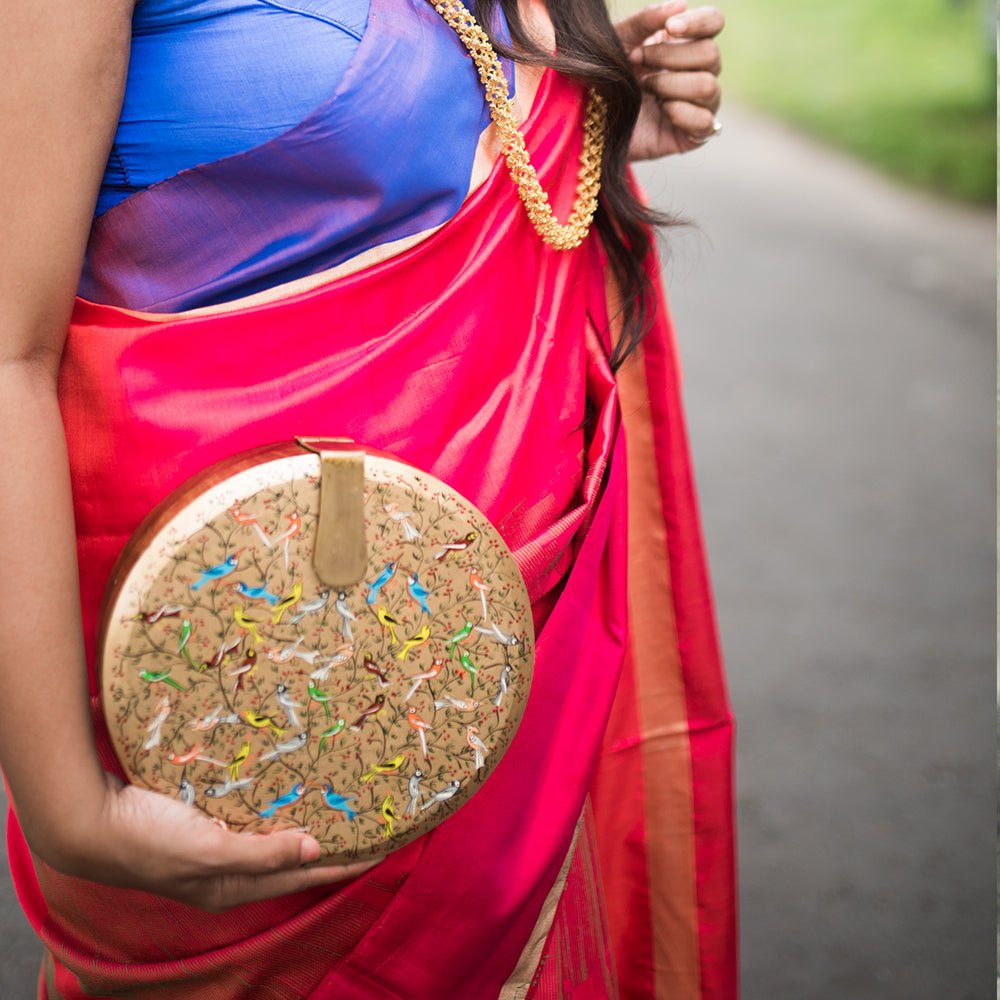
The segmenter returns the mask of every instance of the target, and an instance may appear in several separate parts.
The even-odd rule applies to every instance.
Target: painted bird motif
[[[272,649],[267,651],[267,658],[276,663],[285,663],[294,658],[302,660],[312,666],[321,655],[320,650],[307,650],[300,647],[305,638],[301,636],[294,642],[289,644],[278,650]]]
[[[148,725],[147,730],[149,736],[144,744],[144,750],[151,750],[158,746],[162,739],[162,727],[172,710],[171,704],[167,696],[161,696],[157,706],[157,713]]]
[[[379,713],[385,705],[385,695],[379,694],[369,706],[363,710],[356,721],[351,726],[352,731],[360,731],[368,720]]]
[[[389,613],[384,606],[379,606],[376,613],[379,623],[389,631],[391,643],[398,646],[399,642],[395,628],[403,624]]]
[[[379,667],[375,660],[371,656],[370,654],[366,653],[363,661],[364,669],[369,673],[376,677],[381,688],[386,688],[390,685],[386,676],[383,668]]]
[[[207,731],[214,729],[223,713],[225,706],[219,703],[212,712],[205,716],[200,718],[196,718],[188,722],[187,728],[192,730]]]
[[[279,809],[285,808],[295,803],[305,794],[306,789],[304,782],[299,782],[294,785],[290,791],[272,801],[270,805],[258,814],[263,818],[269,818]]]
[[[297,651],[305,640],[305,636],[300,636],[295,641],[279,649],[270,649],[266,651],[266,655],[269,660],[276,663],[282,664],[287,662],[297,655]]]
[[[239,551],[229,556],[221,563],[203,570],[198,579],[189,586],[192,591],[198,591],[208,582],[221,579],[235,571],[238,566],[239,558]]]
[[[464,669],[469,672],[471,676],[470,695],[474,693],[477,672],[478,668],[471,661],[469,654],[466,650],[462,650],[460,654],[459,661]]]
[[[346,641],[351,641],[353,637],[350,623],[356,619],[355,615],[351,610],[347,602],[345,591],[339,591],[334,606],[337,613],[341,619],[341,630],[342,638]]]
[[[422,798],[422,794],[420,784],[425,774],[420,769],[416,769],[408,780],[407,788],[409,799],[407,806],[404,812],[404,816],[414,816],[419,811]]]
[[[327,783],[323,789],[323,799],[330,808],[344,813],[350,821],[354,821],[358,814],[347,804],[358,797],[353,794],[345,796],[335,793],[331,785]]]
[[[480,702],[471,698],[460,699],[446,694],[442,699],[434,700],[434,707],[438,710],[450,707],[462,712],[471,712],[478,709]]]
[[[414,682],[403,700],[407,703],[420,687],[425,680],[429,681],[435,679],[441,672],[445,665],[445,661],[439,658],[435,658],[430,668],[426,671],[419,673],[408,678]]]
[[[398,504],[391,502],[383,505],[383,508],[390,518],[394,522],[402,525],[404,532],[407,541],[413,541],[420,537],[420,533],[412,524],[409,519],[412,517],[412,512],[405,512],[400,510]]]
[[[242,581],[239,581],[232,586],[242,596],[251,600],[258,601],[263,601],[272,607],[278,603],[280,599],[279,596],[269,591],[266,584],[259,587],[251,587]]]
[[[435,554],[434,559],[439,562],[444,560],[451,552],[456,552],[465,551],[477,538],[479,534],[475,531],[470,531],[464,538],[445,544],[441,550]]]
[[[388,774],[398,770],[405,761],[405,754],[400,753],[391,759],[383,762],[374,764],[362,775],[361,780],[367,783],[373,780],[377,775]]]
[[[460,780],[453,780],[449,785],[430,796],[426,802],[421,806],[421,811],[425,811],[440,802],[446,801],[455,795],[458,791],[461,785]]]
[[[295,709],[303,706],[299,703],[293,700],[288,688],[284,683],[279,683],[276,687],[276,699],[278,703],[286,712],[288,726],[293,727],[299,726],[298,718]]]
[[[464,627],[454,634],[449,641],[448,648],[449,655],[456,656],[455,650],[459,643],[460,643],[470,635],[474,627],[472,622],[466,620]]]
[[[307,602],[300,603],[297,612],[288,619],[291,624],[296,624],[308,615],[318,612],[325,608],[329,600],[331,590],[325,589],[320,591],[317,597]]]
[[[401,651],[395,655],[398,660],[405,660],[412,649],[427,642],[431,634],[430,624],[424,624],[413,636],[402,643]]]
[[[181,626],[178,635],[178,652],[184,657],[188,664],[198,669],[198,666],[192,657],[190,652],[188,646],[193,630],[192,625],[189,619],[182,619]]]
[[[237,677],[234,687],[234,693],[242,688],[245,681],[254,671],[257,665],[257,654],[255,649],[252,647],[247,650],[241,663],[235,668],[229,672],[229,676]]]
[[[302,593],[302,582],[296,582],[288,594],[284,595],[274,606],[274,612],[271,618],[271,626],[279,625],[285,612],[300,601]]]
[[[243,639],[242,635],[228,641],[223,641],[211,661],[204,662],[199,669],[203,672],[211,668],[219,667],[229,655],[237,650],[242,645]]]
[[[397,566],[396,562],[392,561],[386,563],[385,567],[373,583],[365,583],[369,589],[366,599],[366,603],[370,606],[374,604],[378,596],[379,592],[389,581],[395,574]]]
[[[251,745],[250,741],[244,741],[240,748],[228,765],[229,775],[229,781],[234,782],[238,781],[240,767],[248,760],[251,749]]]
[[[298,511],[293,511],[285,517],[288,525],[285,531],[273,538],[273,542],[277,543],[286,541],[298,534],[301,529],[301,516]]]
[[[185,778],[182,778],[178,787],[178,798],[185,806],[194,806],[196,795],[196,789],[194,785]]]
[[[501,708],[503,701],[509,689],[512,668],[510,664],[505,664],[502,672],[499,678],[497,692],[492,701],[494,708],[498,713]]]
[[[227,724],[237,724],[240,720],[238,714],[234,713],[230,713],[224,714],[225,705],[219,704],[210,714],[204,717],[190,721],[187,728],[202,731],[209,731],[213,729],[218,725]]]
[[[489,618],[487,604],[486,593],[493,588],[484,582],[480,576],[477,568],[473,568],[470,573],[469,582],[471,587],[478,591],[482,604],[482,616],[487,622]]]
[[[385,828],[383,834],[383,839],[391,839],[394,835],[394,829],[393,824],[397,817],[394,810],[392,794],[388,794],[383,801],[381,808],[381,813]]]
[[[419,716],[416,708],[411,706],[408,710],[408,714],[407,721],[411,728],[415,730],[418,734],[420,741],[422,753],[425,760],[429,760],[426,732],[432,728],[428,723]]]
[[[207,762],[219,767],[227,767],[228,765],[224,762],[208,756],[204,754],[204,748],[199,746],[183,753],[170,752],[165,755],[165,758],[168,762],[177,766],[184,766],[195,760],[199,760]]]
[[[170,676],[171,669],[169,667],[160,671],[151,671],[144,669],[140,670],[139,677],[144,681],[151,684],[156,683],[165,683],[179,691],[183,692],[188,690]]]
[[[253,727],[259,729],[270,728],[279,738],[284,736],[286,730],[278,726],[270,716],[265,715],[261,715],[251,710],[245,710],[242,715],[245,721]]]
[[[298,511],[294,511],[285,517],[290,526],[282,533],[273,539],[274,544],[282,544],[283,548],[283,556],[284,566],[287,572],[289,565],[289,545],[291,538],[298,534],[301,530],[301,517]]]
[[[275,759],[282,755],[291,753],[301,749],[308,743],[309,736],[308,731],[304,730],[291,739],[275,745],[273,749],[266,753],[261,754],[260,759],[263,762]]]
[[[485,635],[491,638],[502,645],[513,647],[519,645],[521,641],[516,635],[510,635],[504,632],[494,623],[490,623],[488,626],[476,625],[476,631]]]
[[[466,725],[466,740],[467,744],[474,754],[474,769],[478,772],[482,770],[485,765],[485,758],[490,753],[489,749],[479,736],[479,728],[473,725]]]
[[[308,692],[310,699],[322,705],[324,709],[327,722],[331,717],[330,711],[328,703],[333,697],[324,693],[311,682],[308,686]]]
[[[419,582],[417,572],[409,573],[407,584],[410,596],[420,607],[423,613],[432,616],[427,600],[431,593]]]
[[[154,624],[162,619],[179,616],[184,610],[183,606],[166,604],[154,611],[150,612],[140,612],[135,616],[135,620],[141,621],[147,624]]]
[[[243,779],[234,781],[227,779],[224,783],[207,787],[204,791],[205,796],[211,798],[221,798],[233,791],[248,787],[253,784],[253,779],[248,777]]]
[[[343,643],[333,655],[325,659],[319,668],[311,672],[310,677],[321,682],[325,682],[334,666],[346,662],[353,656],[355,647],[353,643]]]
[[[319,752],[322,753],[324,743],[327,739],[331,739],[343,731],[346,725],[346,720],[341,718],[335,723],[320,734],[319,741]]]
[[[248,633],[255,644],[261,644],[262,640],[260,634],[257,629],[258,620],[247,617],[241,604],[233,607],[233,622],[240,628]]]
[[[238,504],[233,504],[229,509],[229,513],[233,520],[242,526],[252,528],[264,544],[266,548],[270,549],[272,544],[267,532],[260,523],[256,516],[247,512],[244,512]]]

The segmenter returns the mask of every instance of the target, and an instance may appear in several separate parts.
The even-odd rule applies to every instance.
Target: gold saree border
[[[62,995],[57,988],[55,982],[55,973],[54,960],[51,952],[46,948],[43,955],[40,973],[45,987],[45,996],[46,1000],[63,1000]]]
[[[543,904],[541,911],[527,943],[513,971],[498,993],[498,1000],[525,1000],[530,989],[558,910],[559,903],[566,885],[584,819],[582,812],[576,825],[571,843],[559,873]]]
[[[655,996],[672,1000],[701,1000],[701,987],[692,776],[686,696],[673,605],[665,523],[659,482],[644,355],[641,347],[616,372],[626,444],[628,510],[627,573],[630,642],[642,739],[643,770],[648,777],[645,790],[646,847],[650,888]],[[617,290],[608,276],[608,315],[619,315]]]

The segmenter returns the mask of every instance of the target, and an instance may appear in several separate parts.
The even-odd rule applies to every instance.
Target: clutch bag
[[[399,459],[341,439],[299,439],[249,451],[210,468],[182,485],[149,515],[126,546],[108,584],[99,642],[101,698],[107,726],[120,762],[133,783],[173,796],[234,831],[261,832],[282,827],[304,828],[319,840],[327,864],[381,855],[408,843],[448,817],[477,791],[511,743],[528,699],[534,651],[531,609],[524,581],[506,544],[485,515],[448,485]]]

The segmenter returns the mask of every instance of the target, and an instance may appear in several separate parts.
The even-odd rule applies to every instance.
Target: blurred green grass
[[[713,0],[727,16],[727,26],[722,36],[724,93],[783,119],[806,132],[849,151],[901,180],[973,203],[990,204],[996,196],[996,65],[991,33],[985,24],[988,6],[979,0],[901,0],[895,3],[852,0],[824,3],[813,0]],[[614,7],[619,13],[644,6],[631,0],[619,0]]]

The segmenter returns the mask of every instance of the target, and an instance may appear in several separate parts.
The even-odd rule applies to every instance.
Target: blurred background
[[[724,132],[696,153],[641,166],[640,177],[654,203],[691,221],[664,237],[664,268],[685,374],[685,396],[737,730],[743,1000],[978,1000],[991,995],[995,975],[996,769],[995,633],[996,7],[980,0],[838,0],[723,0]],[[0,998],[33,998],[40,948],[20,914],[5,873],[0,888]]]
[[[837,1],[731,0],[715,4],[725,11],[722,134],[696,153],[641,167],[641,178],[654,203],[693,222],[666,234],[664,268],[685,375],[687,413],[736,721],[743,1000],[978,1000],[992,995],[996,970],[995,450],[996,446],[996,7],[978,0]]]

